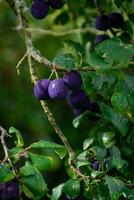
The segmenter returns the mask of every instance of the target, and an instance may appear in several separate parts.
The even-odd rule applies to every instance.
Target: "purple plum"
[[[50,98],[60,100],[66,99],[68,95],[69,91],[69,87],[68,86],[63,79],[54,79],[50,84],[48,88],[48,91]]]
[[[35,95],[37,99],[42,100],[49,99],[50,98],[48,92],[48,87],[51,82],[51,80],[45,79],[41,80],[39,80],[34,87],[34,95]]]
[[[88,97],[86,93],[82,90],[78,90],[76,91],[72,91],[69,96],[68,98],[68,102],[71,107],[77,109],[81,109],[85,108],[85,102],[87,101]]]
[[[0,199],[3,200],[18,200],[19,198],[19,185],[17,181],[18,180],[13,180],[9,182],[7,182],[5,183],[0,185],[1,186],[0,189]]]
[[[79,72],[78,72],[74,70],[70,72],[69,72],[64,75],[63,80],[68,84],[70,89],[73,90],[79,90],[81,88],[82,84],[82,78]]]
[[[106,30],[110,28],[110,21],[108,16],[104,14],[99,15],[96,19],[95,23],[95,27],[99,30]]]
[[[34,0],[31,6],[31,13],[33,17],[40,20],[46,17],[48,13],[49,9],[49,7],[47,3],[46,4],[45,0]]]
[[[115,12],[111,13],[109,16],[110,22],[110,26],[114,28],[123,28],[124,22],[123,16],[119,13]]]

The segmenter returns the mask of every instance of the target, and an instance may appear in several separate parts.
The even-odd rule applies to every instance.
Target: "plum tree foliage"
[[[134,175],[133,171],[134,157],[134,67],[134,1],[101,0],[81,0],[77,1],[65,0],[5,0],[16,17],[17,28],[22,34],[21,35],[24,39],[26,47],[26,52],[23,58],[19,62],[17,66],[19,68],[21,64],[26,57],[29,68],[29,73],[34,86],[31,92],[41,105],[49,121],[62,144],[51,142],[44,139],[33,143],[26,147],[21,133],[16,128],[12,127],[7,132],[1,125],[0,128],[1,135],[0,139],[4,152],[4,157],[0,162],[0,200],[13,199],[31,199],[35,200],[42,199],[60,200],[64,199],[103,200],[109,200],[134,199]],[[81,149],[76,150],[72,143],[58,124],[49,106],[49,100],[55,103],[62,99],[74,113],[72,123],[74,127],[78,129],[83,125],[82,133],[76,137],[82,144]],[[40,33],[59,38],[63,45],[58,45],[55,56],[51,62],[46,56],[46,52],[41,53],[34,43],[32,24],[33,20],[37,26],[37,36]],[[54,160],[52,155],[48,156],[49,151],[56,153],[65,165],[65,171],[68,175],[68,179],[62,181],[58,184],[53,180],[54,188],[49,188],[49,183],[47,186],[47,179],[43,176],[49,169],[49,174],[54,165]],[[9,139],[15,142],[13,147],[9,148],[5,140],[9,135],[15,135]],[[47,72],[42,75],[38,70],[42,64]],[[40,40],[52,43],[43,36]],[[64,114],[62,124],[68,117]],[[58,25],[56,23],[58,17]],[[60,108],[62,111],[62,103]]]

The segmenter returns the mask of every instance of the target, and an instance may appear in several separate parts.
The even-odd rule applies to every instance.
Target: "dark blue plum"
[[[11,181],[0,185],[1,186],[0,189],[1,187],[0,192],[0,199],[3,200],[18,200],[19,198],[19,186],[17,180],[13,180]]]
[[[102,35],[97,35],[95,39],[95,45],[99,44],[100,43],[105,40],[110,39],[110,37],[108,35],[104,34]]]
[[[62,0],[48,0],[48,2],[49,6],[50,6],[55,9],[58,9],[62,7],[63,5]]]
[[[119,13],[114,12],[109,15],[110,22],[110,26],[114,28],[123,28],[124,22],[123,16]]]
[[[40,20],[46,17],[48,13],[49,9],[49,7],[47,3],[43,0],[34,0],[31,6],[31,13],[33,17]]]
[[[50,80],[46,79],[42,80],[39,80],[34,87],[34,95],[35,95],[37,99],[42,100],[49,99],[50,98],[48,92],[48,87],[51,82]]]
[[[82,78],[79,72],[78,72],[74,70],[70,72],[69,72],[64,75],[63,80],[68,84],[70,89],[73,90],[79,90],[81,88],[82,84]]]
[[[99,170],[99,161],[98,160],[94,161],[94,163],[92,165],[94,170]]]
[[[77,109],[85,109],[85,102],[87,101],[88,97],[86,93],[82,90],[79,90],[71,92],[68,98],[68,102],[71,107]]]
[[[48,88],[48,91],[50,98],[60,100],[66,99],[68,95],[69,91],[69,87],[68,86],[63,79],[56,79],[54,80],[50,83],[50,84]]]
[[[107,15],[103,14],[101,15],[99,15],[96,19],[95,23],[95,27],[99,30],[106,30],[110,28],[110,24],[109,17]]]

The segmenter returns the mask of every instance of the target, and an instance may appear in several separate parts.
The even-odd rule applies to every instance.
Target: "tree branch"
[[[28,21],[25,17],[24,13],[25,7],[25,2],[22,0],[16,0],[14,1],[17,14],[17,17],[19,22],[19,26],[22,27],[25,35],[25,41],[27,50],[28,62],[30,71],[31,79],[34,84],[38,81],[38,77],[32,61],[33,57],[35,59],[36,57],[36,60],[44,63],[45,65],[50,66],[55,66],[49,60],[44,57],[39,56],[39,52],[37,55],[37,50],[34,49],[32,41],[31,34],[30,32],[25,31],[25,27],[28,27]],[[55,131],[58,135],[62,141],[68,152],[69,156],[69,160],[71,160],[74,158],[75,154],[70,145],[67,139],[64,135],[60,128],[56,122],[54,117],[49,108],[46,102],[45,101],[41,101],[41,106],[42,106],[44,111],[47,115],[49,121],[53,127]]]

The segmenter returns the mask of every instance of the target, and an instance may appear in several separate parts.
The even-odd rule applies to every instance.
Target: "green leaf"
[[[124,117],[122,117],[118,114],[110,107],[107,105],[103,103],[101,103],[100,106],[102,112],[105,118],[113,123],[114,126],[120,131],[123,136],[126,134],[129,128],[129,124],[128,120]]]
[[[125,195],[123,196],[129,197],[129,200],[134,200],[134,189],[125,187],[124,190],[123,194]],[[128,185],[129,185],[129,184],[128,183]]]
[[[124,185],[123,182],[118,179],[114,178],[110,176],[106,176],[105,179],[106,183],[108,186],[111,198],[111,200],[118,200],[118,199],[122,193],[124,189]]]
[[[18,132],[20,131],[13,127],[10,127],[9,131],[10,135],[11,133],[15,133],[17,138],[17,147],[21,146],[19,147],[24,146],[23,138],[22,137],[20,132]]]
[[[73,69],[75,66],[75,60],[73,56],[71,55],[73,54],[67,53],[69,54],[59,55],[54,58],[53,63],[58,65],[69,71]]]
[[[98,177],[98,178],[104,176],[104,172],[96,170],[92,170],[91,175],[92,178],[94,179]]]
[[[31,199],[35,200],[34,195],[23,183],[21,186],[21,190],[23,191],[26,196],[27,197]]]
[[[106,40],[102,43],[96,46],[96,53],[100,55],[105,58],[105,62],[109,63],[110,65],[117,64],[121,67],[127,67],[127,66],[131,60],[134,54],[134,49],[133,45],[129,44],[126,44],[122,42],[121,41],[119,38],[113,38],[109,40]]]
[[[63,189],[64,185],[64,183],[57,186],[58,187],[53,188],[52,193],[51,200],[58,200],[62,194]]]
[[[77,165],[76,163],[77,167],[77,168],[81,168],[79,167],[90,165],[90,162],[85,160],[81,160],[83,161],[77,161]]]
[[[23,148],[20,146],[16,147],[15,147],[9,150],[10,157],[13,159],[13,163],[14,163],[18,162],[21,156],[20,152],[21,153],[22,150],[23,152]]]
[[[84,161],[88,159],[86,158],[87,156],[88,151],[86,151],[88,150],[84,151],[77,156],[77,159],[80,160]]]
[[[129,89],[130,90],[133,92],[134,92],[134,75],[128,74],[126,74],[125,77],[125,82]]]
[[[63,41],[66,46],[68,46],[68,48],[70,48],[74,49],[77,54],[80,55],[84,56],[85,52],[84,48],[82,47],[80,43],[72,41],[73,40],[65,40]]]
[[[35,167],[40,171],[50,170],[52,167],[53,161],[51,157],[43,155],[35,154],[28,152],[28,154],[30,158],[30,160]]]
[[[9,181],[15,178],[15,175],[14,174],[10,169],[8,165],[1,165],[0,168],[0,183],[4,183]]]
[[[110,149],[109,149],[111,156],[111,157],[110,161],[112,166],[117,168],[119,171],[125,164],[126,166],[127,162],[121,158],[121,154],[119,149],[117,148],[119,147],[114,146]]]
[[[97,160],[101,161],[103,163],[105,156],[106,158],[106,153],[107,153],[106,149],[102,147],[95,146],[89,149],[90,150],[91,150],[97,158]]]
[[[82,113],[82,114],[78,116],[73,119],[73,124],[74,128],[78,128],[84,118],[88,113],[89,112],[86,112]]]
[[[63,191],[65,193],[71,197],[77,197],[80,193],[80,181],[75,179],[71,179],[69,180],[64,184]]]
[[[96,185],[96,192],[95,190],[96,194],[97,200],[111,200],[109,193],[109,191],[106,185],[104,185],[101,181],[99,184],[99,181]]]
[[[108,69],[110,69],[111,65],[109,63],[105,62],[104,58],[103,58],[99,55],[98,55],[95,53],[91,53],[89,58],[87,58],[87,63],[91,65],[94,69],[100,71],[104,71]]]
[[[92,77],[90,76],[94,75],[91,71],[91,75],[88,73],[83,72],[82,74],[83,84],[84,88],[86,91],[90,91],[92,87],[91,81],[92,83]]]
[[[67,152],[66,148],[63,146],[55,143],[47,142],[49,141],[39,140],[41,141],[31,144],[29,148],[39,148],[50,149],[54,151],[59,155],[61,159],[65,157]]]
[[[95,74],[95,73],[91,75],[92,77],[92,83],[95,90],[101,90],[104,82],[104,78],[103,74]]]
[[[48,191],[47,186],[42,176],[38,170],[33,166],[28,164],[26,164],[26,165],[20,168],[20,180],[21,184],[22,184],[27,187],[29,191],[33,194],[34,198],[35,199],[39,199],[43,197],[47,192]]]
[[[94,142],[94,138],[86,138],[83,143],[83,150],[89,149],[87,148]]]
[[[107,131],[109,132],[104,132],[102,136],[102,140],[104,145],[106,148],[110,148],[114,143],[116,141],[113,141],[113,139],[115,135],[116,134],[112,131]]]
[[[134,111],[134,95],[133,91],[130,90],[124,81],[119,81],[117,85],[116,83],[114,90],[115,90],[111,99],[112,104],[117,112],[124,113],[122,112],[126,113],[130,112],[133,113]]]

